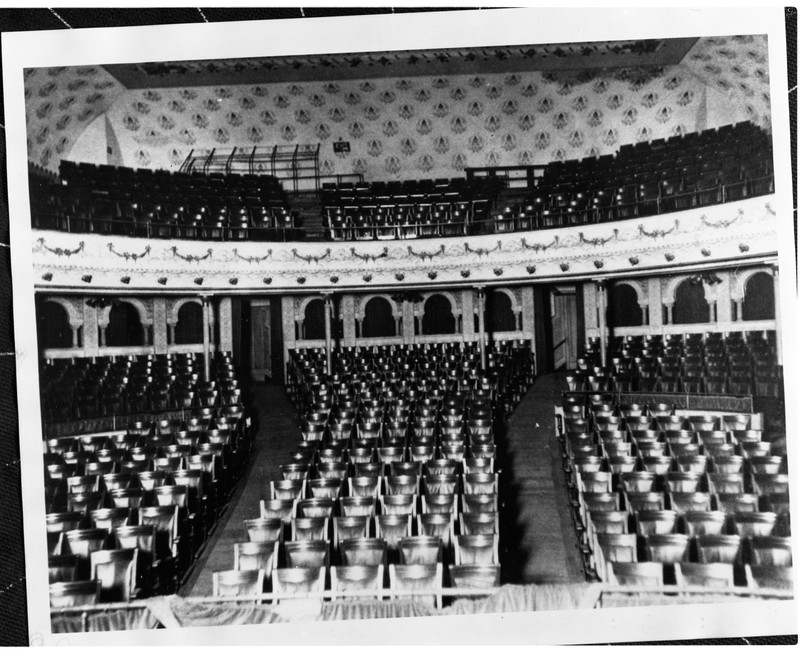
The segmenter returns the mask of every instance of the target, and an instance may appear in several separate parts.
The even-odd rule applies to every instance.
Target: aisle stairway
[[[289,200],[290,210],[297,213],[299,217],[299,222],[305,233],[305,239],[313,241],[327,240],[327,235],[324,228],[322,220],[320,197],[318,192],[302,192],[304,193],[293,194],[289,196]]]

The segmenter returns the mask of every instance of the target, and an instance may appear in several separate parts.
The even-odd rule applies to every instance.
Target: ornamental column
[[[328,375],[332,375],[332,345],[331,322],[332,296],[330,292],[323,293],[324,307],[325,331],[326,366],[326,371]]]
[[[783,364],[782,350],[781,321],[780,296],[779,267],[776,265],[772,267],[774,287],[775,315],[776,345],[776,352],[778,365],[782,366]]]
[[[606,367],[607,349],[607,313],[605,280],[600,279],[596,279],[595,284],[597,295],[597,318],[600,340],[601,366]]]
[[[210,306],[209,297],[205,295],[201,297],[202,310],[203,328],[203,348],[204,370],[204,379],[206,382],[210,381],[210,338],[209,334],[210,312]]]
[[[485,287],[483,286],[476,287],[478,302],[478,328],[479,344],[481,360],[481,368],[485,371],[487,366],[486,355],[485,328]]]

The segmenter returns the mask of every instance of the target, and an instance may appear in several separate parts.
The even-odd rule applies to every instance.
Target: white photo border
[[[525,644],[590,643],[797,634],[796,601],[613,609],[390,620],[378,620],[59,635],[50,634],[42,479],[41,429],[34,302],[34,279],[31,250],[32,238],[28,193],[25,106],[22,70],[34,67],[272,56],[361,51],[381,51],[436,48],[742,34],[768,34],[773,136],[776,176],[775,210],[781,215],[792,215],[790,141],[784,15],[781,7],[611,9],[593,8],[543,8],[472,10],[453,12],[133,27],[3,34],[3,62],[17,374],[29,631],[48,644],[288,644]],[[796,360],[797,304],[794,236],[790,219],[780,234],[781,300],[785,360]],[[796,442],[790,434],[799,430],[797,402],[787,399],[787,421],[790,474],[797,478]],[[796,369],[787,361],[785,396],[798,396]],[[796,515],[797,485],[794,481],[790,498]]]

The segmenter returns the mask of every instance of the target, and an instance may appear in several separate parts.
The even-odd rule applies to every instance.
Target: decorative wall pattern
[[[363,173],[367,180],[461,176],[465,167],[543,164],[556,160],[614,153],[623,144],[664,137],[749,119],[768,129],[771,121],[766,36],[701,38],[679,65],[662,68],[466,75],[231,86],[124,90],[101,68],[33,70],[26,77],[30,160],[55,171],[90,118],[106,110],[126,166],[177,169],[191,150],[295,144],[321,144],[320,166],[323,174]],[[333,154],[333,141],[350,141],[350,151]]]
[[[100,66],[84,66],[71,68],[26,69],[24,82],[26,110],[28,158],[32,163],[57,172],[61,158],[68,158],[72,147],[83,132],[95,119],[106,113],[123,93],[124,89],[115,79]]]
[[[206,242],[152,242],[146,256],[135,259],[110,253],[108,237],[41,231],[32,246],[38,288],[73,287],[120,291],[207,291],[219,293],[273,289],[300,293],[339,288],[397,288],[451,284],[535,282],[547,279],[572,279],[657,269],[671,269],[687,265],[708,266],[711,262],[773,258],[777,251],[777,216],[768,202],[761,197],[740,202],[610,224],[599,224],[560,230],[475,236],[467,242],[452,237],[445,240],[344,243],[306,243],[300,254],[293,243],[271,243],[269,250],[257,242],[220,243],[210,250]],[[117,249],[140,253],[146,246],[144,241],[128,237]]]

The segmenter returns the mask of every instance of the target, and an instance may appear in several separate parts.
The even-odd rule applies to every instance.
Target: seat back
[[[273,571],[278,565],[279,542],[276,540],[272,542],[248,542],[236,543],[234,546],[234,570],[263,570],[265,579],[269,581]]]
[[[709,511],[705,512],[700,511],[696,512],[687,512],[681,516],[684,524],[685,533],[690,536],[711,535],[721,535],[725,529],[726,519],[726,514],[716,511]]]
[[[411,523],[412,519],[410,514],[385,514],[377,517],[376,522],[376,535],[386,540],[389,549],[396,549],[398,543],[401,538],[411,536]]]
[[[464,534],[455,536],[455,564],[499,564],[499,536],[492,534]]]
[[[357,515],[355,516],[342,516],[333,518],[334,542],[337,550],[342,540],[364,538],[369,536],[369,526],[371,519],[368,515]]]
[[[748,548],[749,564],[754,567],[788,567],[792,566],[792,552],[791,539],[777,536],[752,536],[748,538]]]
[[[500,565],[480,564],[476,565],[472,564],[465,564],[461,565],[449,565],[449,574],[452,587],[465,589],[486,590],[500,586]]]
[[[331,566],[330,570],[331,580],[331,589],[334,594],[332,598],[336,599],[335,592],[354,591],[368,591],[374,594],[383,588],[384,572],[384,564],[376,565],[353,565]]]
[[[677,563],[688,560],[689,556],[689,548],[690,538],[684,534],[653,534],[644,537],[645,548],[648,560],[663,563]]]
[[[442,540],[437,536],[420,535],[416,536],[401,538],[398,542],[398,547],[400,554],[400,560],[402,564],[414,564],[429,565],[441,562],[442,550]]]
[[[288,499],[260,500],[260,514],[262,519],[269,519],[274,518],[281,519],[285,524],[289,524],[292,520],[294,513],[294,500]]]
[[[340,552],[342,561],[345,565],[362,566],[372,566],[385,565],[387,557],[388,544],[386,540],[382,538],[364,538],[360,539],[350,539],[341,541],[340,548]]]
[[[133,548],[126,549],[104,550],[92,552],[90,560],[91,566],[91,577],[99,583],[99,602],[123,602],[131,600],[136,587],[138,549]]]
[[[443,570],[441,562],[434,565],[389,565],[391,599],[405,599],[409,598],[422,601],[432,607],[441,608],[441,596],[443,576]]]
[[[251,542],[269,542],[282,541],[283,537],[284,522],[279,518],[265,518],[249,519],[244,521],[244,525],[247,533],[248,540]]]
[[[328,540],[329,524],[329,519],[326,517],[296,517],[291,519],[292,540],[296,541],[311,540]]]
[[[295,594],[307,594],[312,597],[317,593],[322,593],[325,586],[326,569],[324,565],[317,567],[293,567],[276,569],[273,574],[273,593],[277,595],[290,593]]]
[[[54,609],[59,608],[76,608],[95,605],[98,603],[100,595],[100,585],[97,580],[86,580],[52,583],[49,587],[50,607]]]
[[[656,587],[664,585],[663,564],[659,562],[646,561],[638,562],[622,562],[616,561],[608,563],[607,568],[608,580],[611,585],[628,585],[635,586]]]
[[[606,562],[637,562],[638,558],[637,541],[636,534],[602,533],[597,533],[596,538],[597,544],[602,551],[603,557]]]
[[[262,568],[253,570],[237,570],[217,571],[213,573],[212,578],[213,596],[225,596],[258,595],[262,593],[265,579],[265,572]]]
[[[670,510],[643,510],[635,513],[636,529],[637,534],[643,536],[655,534],[669,534],[675,532],[677,523],[677,512]]]
[[[725,562],[703,562],[699,563],[685,562],[675,563],[675,578],[678,586],[700,586],[714,588],[734,587],[734,579],[733,564]]]

